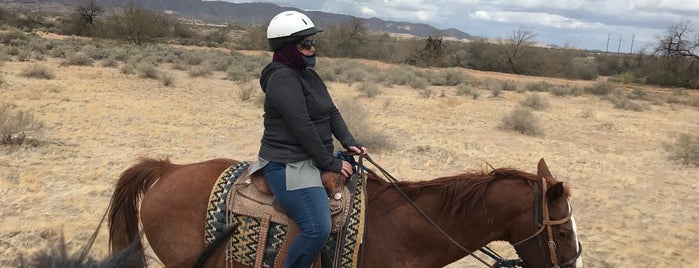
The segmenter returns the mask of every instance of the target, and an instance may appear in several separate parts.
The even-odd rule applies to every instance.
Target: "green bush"
[[[693,134],[682,134],[677,137],[675,141],[671,143],[665,143],[664,146],[666,150],[670,153],[670,158],[678,161],[686,165],[697,167],[699,167],[699,135]]]
[[[526,135],[533,136],[538,136],[543,135],[543,131],[539,125],[539,122],[530,109],[522,106],[519,106],[511,111],[511,113],[503,117],[501,126],[503,129],[516,131]]]

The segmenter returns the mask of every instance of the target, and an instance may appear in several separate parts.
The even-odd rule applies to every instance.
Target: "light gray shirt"
[[[286,164],[286,168],[285,172],[286,178],[286,187],[287,191],[291,191],[301,189],[313,187],[323,187],[319,170],[311,159],[310,159],[300,161]],[[258,156],[258,161],[254,162],[249,174],[251,174],[259,170],[260,170],[270,162]]]

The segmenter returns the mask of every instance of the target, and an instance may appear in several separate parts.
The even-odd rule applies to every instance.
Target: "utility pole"
[[[606,48],[605,52],[608,53],[609,51],[609,45],[611,33],[609,32],[608,31],[608,36]]]
[[[620,53],[620,50],[622,38],[622,34],[620,33],[618,46],[618,50],[617,53]]]
[[[635,32],[632,36],[630,51],[629,52],[630,54],[633,53],[633,47],[635,39]]]

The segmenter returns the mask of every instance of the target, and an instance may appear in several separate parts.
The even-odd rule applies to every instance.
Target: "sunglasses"
[[[304,39],[299,41],[299,45],[300,43],[304,48],[309,49],[313,46],[316,46],[316,40],[314,39]]]

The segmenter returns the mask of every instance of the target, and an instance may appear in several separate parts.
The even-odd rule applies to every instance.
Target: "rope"
[[[481,258],[474,254],[474,252],[467,249],[463,246],[457,241],[448,234],[433,220],[410,199],[396,184],[397,180],[389,173],[379,165],[367,154],[364,158],[378,168],[381,172],[389,181],[394,187],[408,202],[416,211],[432,225],[446,238],[453,244],[462,250],[467,253],[467,256],[472,256],[488,267],[492,266]]]
[[[83,263],[84,260],[87,256],[94,243],[104,221],[106,217],[109,210],[108,208],[103,215],[95,231],[89,240],[87,244],[81,253],[78,259],[79,263]]]

